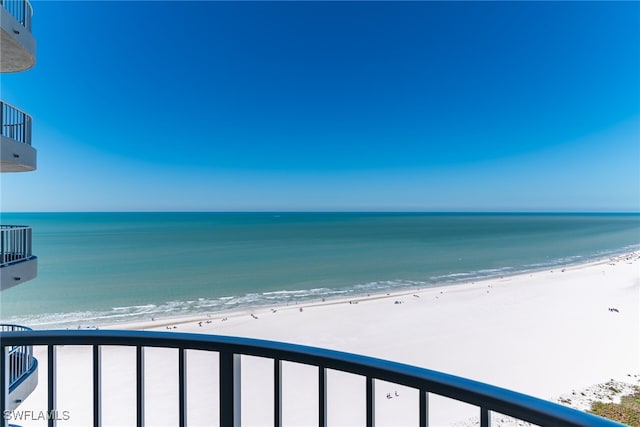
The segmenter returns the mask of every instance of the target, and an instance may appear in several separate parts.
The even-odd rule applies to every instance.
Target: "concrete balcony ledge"
[[[31,256],[30,258],[21,260],[11,263],[4,264],[0,266],[0,290],[2,291],[34,279],[37,277],[37,256]]]
[[[19,143],[2,135],[0,138],[0,172],[28,172],[36,170],[37,164],[36,160],[37,156],[36,149],[29,145]]]
[[[17,72],[31,69],[35,64],[36,43],[31,31],[32,7],[28,0],[0,0],[0,22],[1,26],[0,37],[1,50],[0,55],[0,72]]]
[[[2,135],[0,138],[0,172],[23,172],[34,171],[37,167],[37,153],[35,149],[29,145],[17,142]]]

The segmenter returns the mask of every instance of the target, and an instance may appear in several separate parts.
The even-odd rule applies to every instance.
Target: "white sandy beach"
[[[115,326],[121,328],[204,333],[259,338],[328,348],[402,362],[477,380],[549,400],[612,379],[637,384],[640,380],[640,255],[636,253],[609,260],[504,278],[359,299],[284,307],[262,307],[250,312],[218,313],[186,319],[156,319],[152,322]],[[132,425],[135,397],[134,352],[130,349],[106,348],[103,353],[104,409],[105,425]],[[58,425],[88,425],[91,414],[90,379],[90,349],[65,347],[59,349],[59,409],[69,411],[70,419]],[[147,352],[147,421],[150,426],[177,425],[176,352],[155,350]],[[190,425],[217,425],[216,354],[189,353]],[[246,357],[243,361],[243,425],[271,425],[271,362]],[[285,366],[284,415],[285,425],[303,426],[315,424],[315,369],[291,365]],[[332,372],[329,377],[329,424],[342,426],[362,425],[364,421],[364,381],[360,378]],[[417,392],[381,382],[376,387],[377,425],[417,425]],[[430,425],[462,424],[478,413],[476,409],[435,397],[430,402]],[[40,349],[40,386],[19,410],[45,411],[46,357]],[[22,422],[24,426],[45,424]]]

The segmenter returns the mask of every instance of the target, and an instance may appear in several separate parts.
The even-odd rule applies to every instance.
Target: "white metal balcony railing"
[[[0,0],[0,4],[22,25],[31,33],[31,24],[33,12],[31,4],[28,0]]]
[[[32,228],[28,226],[4,225],[0,225],[0,265],[3,266],[33,258],[32,249]]]
[[[490,385],[434,371],[389,361],[330,350],[276,342],[227,336],[139,331],[50,331],[0,332],[0,366],[6,362],[6,349],[12,346],[42,345],[47,347],[47,395],[48,413],[56,414],[58,384],[56,347],[61,346],[92,346],[92,373],[93,427],[102,426],[102,366],[101,347],[106,346],[122,346],[135,348],[136,381],[135,385],[136,427],[145,426],[145,348],[164,348],[178,350],[178,426],[187,426],[187,352],[191,350],[213,351],[219,353],[219,426],[224,427],[236,427],[241,425],[241,355],[264,357],[273,361],[273,371],[269,373],[273,378],[273,425],[279,427],[283,424],[282,373],[283,362],[293,362],[317,367],[318,413],[317,426],[324,427],[328,426],[327,401],[328,387],[327,372],[331,370],[359,375],[366,379],[366,427],[375,427],[375,382],[381,380],[417,389],[420,395],[416,410],[419,415],[418,426],[427,427],[429,423],[429,394],[433,393],[477,406],[480,413],[480,427],[490,426],[492,411],[543,426],[623,426],[615,422],[553,403]],[[0,385],[6,388],[6,372],[0,369]],[[56,426],[56,417],[48,418],[49,427]],[[0,411],[5,411],[5,400],[0,398]]]
[[[19,385],[22,380],[35,370],[37,362],[33,354],[33,347],[29,345],[17,345],[9,347],[7,356],[8,388],[10,392]],[[0,324],[0,332],[11,332],[30,331],[31,329],[25,326],[6,324]]]
[[[0,115],[0,131],[3,136],[25,144],[31,145],[32,127],[32,120],[31,116],[19,109],[7,103],[0,101],[1,112]]]

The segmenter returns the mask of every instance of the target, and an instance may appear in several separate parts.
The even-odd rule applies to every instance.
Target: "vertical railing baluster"
[[[20,128],[19,124],[21,123],[21,116],[22,116],[21,112],[17,111],[16,112],[15,116],[15,120],[13,124],[14,134],[14,138],[16,141],[23,142],[20,135]]]
[[[187,385],[186,381],[187,373],[186,350],[182,347],[178,349],[178,364],[179,398],[179,427],[185,427],[187,424],[187,412],[186,408],[187,392]]]
[[[5,414],[6,408],[6,403],[9,397],[9,369],[7,361],[9,349],[11,347],[5,346],[0,346],[0,386],[2,390],[2,395],[0,399],[0,414]],[[2,427],[6,427],[8,424],[8,419],[3,416],[2,418]]]
[[[18,121],[16,124],[16,139],[20,142],[24,143],[22,124],[24,123],[24,118],[25,114],[23,112],[19,112],[21,113],[18,113]]]
[[[16,351],[11,351],[9,357],[9,384],[11,385],[15,380],[15,359],[16,359],[15,355]]]
[[[228,351],[219,352],[219,374],[220,380],[219,384],[220,390],[220,427],[239,427],[241,424],[241,356]]]
[[[93,348],[93,427],[101,427],[102,423],[102,392],[101,369],[101,347],[98,345],[94,345]]]
[[[274,359],[274,427],[282,427],[282,361],[278,359]]]
[[[27,134],[26,141],[30,146],[32,142],[32,121],[31,117],[27,117],[26,126],[26,130]]]
[[[16,379],[18,379],[24,371],[23,372],[24,349],[25,349],[22,345],[19,349],[18,357],[16,359]]]
[[[428,399],[429,397],[427,392],[423,390],[419,390],[420,395],[419,402],[420,407],[419,410],[419,427],[428,427],[429,422],[428,418],[429,406],[428,408],[429,403]]]
[[[327,427],[327,400],[326,373],[326,368],[322,366],[318,366],[319,375],[318,379],[319,395],[319,427]]]
[[[20,233],[21,237],[20,248],[20,252],[21,258],[26,258],[26,236],[27,238],[26,228],[23,228]]]
[[[136,371],[137,375],[136,386],[136,405],[137,427],[143,427],[144,425],[144,354],[144,346],[136,346]]]
[[[57,387],[57,349],[55,345],[50,344],[47,348],[48,354],[48,408],[49,414],[54,414],[57,404],[57,397],[56,393]],[[56,427],[56,417],[48,417],[48,427]]]
[[[367,376],[366,379],[366,423],[367,427],[374,427],[375,423],[375,387],[374,378]]]
[[[480,410],[480,426],[483,427],[490,427],[491,421],[490,415],[490,411],[485,407],[481,407]]]

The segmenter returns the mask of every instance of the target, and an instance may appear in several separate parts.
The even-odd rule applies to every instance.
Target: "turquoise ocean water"
[[[36,328],[88,326],[158,317],[221,311],[270,304],[293,304],[307,301],[406,290],[512,274],[591,260],[640,249],[640,214],[467,214],[367,213],[3,213],[3,224],[28,224],[34,228],[34,253],[39,259],[38,279],[0,293],[0,317],[2,321],[26,324]]]

